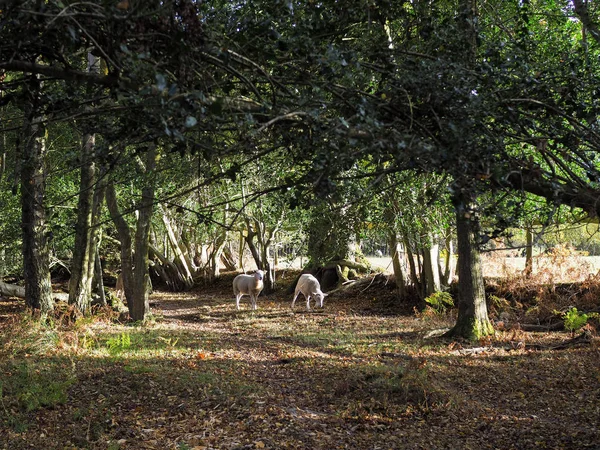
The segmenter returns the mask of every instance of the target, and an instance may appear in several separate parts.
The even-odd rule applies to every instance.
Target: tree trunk
[[[127,300],[133,298],[132,286],[133,282],[133,266],[132,243],[132,239],[128,224],[122,216],[118,206],[117,198],[115,188],[113,183],[109,181],[106,191],[106,197],[107,207],[117,230],[119,237],[120,247],[121,269],[122,271],[120,275],[123,280],[123,291]]]
[[[224,248],[222,253],[220,257],[222,262],[225,266],[228,271],[235,271],[239,268],[238,267],[235,262],[235,258],[232,251],[230,247],[226,245]]]
[[[416,289],[416,290],[420,297],[422,297],[422,288],[418,273],[417,272],[417,267],[416,267],[414,254],[412,252],[410,244],[407,238],[405,236],[403,240],[407,256],[410,273],[412,282]]]
[[[149,255],[151,260],[158,259],[158,262],[155,263],[154,268],[161,279],[172,291],[176,292],[185,290],[186,284],[184,281],[184,277],[178,267],[173,263],[155,247],[149,244]]]
[[[96,263],[98,228],[94,226],[97,219],[103,195],[97,192],[102,190],[97,186],[97,169],[95,161],[95,134],[89,133],[84,135],[81,153],[80,182],[76,230],[71,267],[71,276],[69,284],[69,304],[75,305],[76,310],[82,314],[87,314],[90,310],[92,298],[92,287]],[[88,71],[92,73],[99,73],[99,59],[88,53]]]
[[[533,272],[533,233],[531,228],[527,226],[526,230],[526,242],[525,265],[525,277],[530,278]]]
[[[453,262],[454,254],[452,235],[453,234],[449,233],[445,240],[446,244],[446,249],[447,255],[443,271],[443,279],[442,284],[449,287],[451,283],[454,276],[454,266]]]
[[[175,256],[174,262],[180,272],[181,278],[185,289],[190,289],[194,284],[191,266],[191,260],[187,254],[183,250],[179,244],[175,234],[175,232],[166,211],[162,207],[162,219],[166,229],[169,242]]]
[[[96,248],[95,255],[95,262],[94,269],[95,267],[96,290],[98,298],[98,304],[102,306],[106,306],[107,304],[106,298],[104,290],[102,265],[99,250],[100,249]]]
[[[46,222],[45,199],[46,177],[46,130],[43,123],[43,119],[38,110],[38,94],[40,90],[39,81],[33,76],[29,92],[30,100],[26,108],[23,141],[23,155],[21,169],[21,196],[22,218],[23,260],[25,284],[25,297],[26,305],[34,310],[39,310],[43,319],[54,309],[49,268],[49,253],[48,240],[50,235]]]
[[[82,153],[82,163],[80,171],[80,187],[77,214],[77,221],[71,268],[71,276],[69,286],[69,304],[73,304],[81,314],[88,314],[91,304],[91,291],[93,276],[89,269],[95,262],[95,256],[93,252],[93,237],[92,229],[94,188],[96,180],[96,168],[92,157],[94,149],[95,139],[94,135],[87,134],[84,138]]]
[[[428,296],[441,290],[441,286],[439,270],[439,245],[433,242],[424,249],[423,254],[423,266],[425,286],[425,295]],[[430,237],[433,241],[433,236]]]
[[[477,229],[477,223],[472,217],[463,201],[458,201],[455,206],[456,210],[458,253],[458,315],[456,324],[447,334],[447,336],[460,337],[472,340],[477,340],[483,337],[494,333],[493,327],[488,317],[485,295],[483,274],[480,254],[476,244],[475,233]]]
[[[142,189],[140,202],[137,206],[138,216],[136,228],[134,247],[132,247],[131,233],[127,224],[119,211],[114,184],[110,183],[107,187],[106,194],[107,205],[118,232],[121,243],[121,261],[124,292],[131,319],[135,321],[143,321],[149,311],[148,288],[150,284],[148,272],[148,260],[150,223],[153,210],[154,192],[154,184],[153,173],[156,161],[156,145],[151,145],[147,151],[144,173],[146,179]]]
[[[395,231],[390,230],[389,235],[389,243],[392,256],[392,263],[396,284],[398,288],[398,294],[401,299],[406,296],[406,286],[405,275],[402,267],[401,256],[401,248]]]

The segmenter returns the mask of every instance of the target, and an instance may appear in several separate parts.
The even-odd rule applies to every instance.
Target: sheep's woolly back
[[[305,295],[316,294],[321,292],[319,283],[317,279],[313,275],[309,274],[304,274],[300,276],[297,284],[296,291],[300,291]]]

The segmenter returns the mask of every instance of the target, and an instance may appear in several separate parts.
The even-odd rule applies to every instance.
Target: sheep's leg
[[[300,293],[300,291],[296,291],[291,305],[291,309],[293,309],[295,304],[296,300]]]
[[[251,294],[252,309],[255,310],[257,309],[257,301],[256,294]]]
[[[306,303],[307,311],[310,311],[310,300],[311,296],[309,294],[306,298]]]
[[[236,297],[236,306],[237,310],[240,310],[240,304],[239,306],[240,300],[243,294],[237,294]]]

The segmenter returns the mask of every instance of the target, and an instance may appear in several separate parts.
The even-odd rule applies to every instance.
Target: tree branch
[[[95,84],[107,87],[113,87],[117,85],[119,78],[113,75],[103,76],[91,73],[65,69],[54,66],[49,66],[41,65],[25,61],[16,60],[12,60],[7,62],[0,62],[0,70],[19,72],[31,73],[44,75],[64,80],[86,82],[91,84]]]

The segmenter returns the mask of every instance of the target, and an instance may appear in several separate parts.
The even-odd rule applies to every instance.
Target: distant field
[[[552,257],[543,255],[534,257],[533,275],[544,275],[550,281],[561,282],[580,281],[592,275],[596,275],[600,270],[600,256],[578,256]],[[525,257],[504,257],[496,253],[485,253],[483,257],[484,277],[499,277],[514,276],[523,272],[525,268]],[[387,256],[381,257],[367,256],[374,270],[379,270],[385,273],[393,273],[391,257]],[[279,264],[278,269],[292,268],[298,269],[308,262],[306,258],[297,258],[293,261],[284,261]],[[245,270],[256,270],[254,263],[249,261]]]

